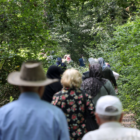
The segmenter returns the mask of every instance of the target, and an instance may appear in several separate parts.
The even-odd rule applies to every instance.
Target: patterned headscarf
[[[102,86],[106,83],[106,80],[104,79],[102,79],[102,70],[100,64],[96,63],[92,65],[91,64],[89,74],[89,78],[85,79],[82,84],[82,88],[89,94],[93,96],[93,97],[97,95]]]

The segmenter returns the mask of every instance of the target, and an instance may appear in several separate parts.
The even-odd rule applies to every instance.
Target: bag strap
[[[107,89],[104,84],[103,85],[106,90],[108,94],[109,95],[110,95],[109,91]]]

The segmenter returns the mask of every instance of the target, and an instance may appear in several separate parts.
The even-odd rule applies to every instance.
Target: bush
[[[140,83],[139,85],[140,77],[140,58],[140,32],[140,19],[138,18],[135,19],[137,20],[128,22],[128,23],[121,26],[116,27],[116,31],[114,33],[114,37],[108,41],[106,45],[114,51],[112,55],[110,55],[109,59],[113,64],[113,69],[117,71],[120,75],[119,84],[119,89],[120,97],[123,102],[124,107],[126,111],[131,111],[136,114],[136,118],[138,127],[140,127],[140,110],[139,112],[140,104]]]

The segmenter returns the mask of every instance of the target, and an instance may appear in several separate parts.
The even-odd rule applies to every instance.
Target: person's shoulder
[[[133,128],[123,127],[122,129],[128,132],[134,132],[139,133],[139,137],[140,135],[140,130],[136,129],[138,128]]]
[[[108,86],[112,83],[107,79],[103,78],[101,78],[105,81],[105,85]]]
[[[0,108],[0,111],[8,108],[11,108],[17,104],[17,100],[16,100],[12,102],[10,102],[6,104]]]
[[[140,139],[140,131],[139,130],[135,128],[131,128],[123,127],[120,131],[124,132],[123,133],[132,137],[136,137]]]
[[[56,96],[60,96],[62,94],[63,90],[57,92],[53,95]]]
[[[9,112],[9,111],[13,111],[11,110],[16,109],[14,108],[18,106],[18,103],[16,99],[15,101],[8,103],[0,108],[0,114],[4,114],[3,115]]]
[[[89,140],[98,138],[98,134],[101,135],[100,130],[98,128],[97,130],[91,131],[85,134],[83,138],[81,139],[84,140]]]
[[[83,81],[83,83],[86,83],[92,80],[92,77],[86,77]]]
[[[111,69],[107,66],[106,66],[103,71],[111,71]]]

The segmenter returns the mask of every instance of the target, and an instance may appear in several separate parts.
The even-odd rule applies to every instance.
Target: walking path
[[[135,128],[136,128],[136,123],[134,118],[134,114],[132,113],[124,113],[123,122],[122,123],[124,127]]]

